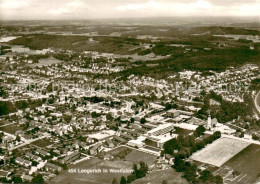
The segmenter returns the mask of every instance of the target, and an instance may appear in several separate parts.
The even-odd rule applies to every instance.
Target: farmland
[[[150,166],[156,161],[157,157],[153,155],[146,153],[136,150],[133,150],[132,152],[127,155],[125,159],[126,161],[130,161],[134,163],[140,163],[138,162],[142,161],[148,164],[148,166]]]
[[[191,156],[191,159],[201,162],[206,163],[219,167],[221,166],[238,153],[248,146],[250,143],[245,142],[237,140],[226,138],[222,138],[209,145],[204,149],[201,150],[197,152]]]
[[[50,182],[48,183],[56,183],[71,184],[76,183],[83,184],[101,184],[108,183],[112,182],[113,178],[117,178],[119,182],[122,175],[128,176],[128,173],[124,174],[120,173],[102,173],[104,172],[98,173],[88,173],[90,174],[84,173],[75,172],[70,173],[68,170],[64,170],[66,171],[61,172],[59,176],[55,178]],[[92,159],[81,162],[77,164],[73,165],[70,166],[69,169],[76,169],[77,171],[83,169],[87,170],[98,169],[102,169],[100,170],[107,169],[126,169],[131,170],[132,168],[132,164],[131,162],[123,161],[104,161],[96,158],[92,158]]]
[[[231,168],[240,173],[244,176],[238,183],[250,183],[257,179],[258,176],[259,178],[260,170],[260,146],[255,144],[251,144],[228,161],[222,166],[224,167],[226,166]]]
[[[32,144],[36,146],[40,147],[44,148],[42,147],[46,147],[52,144],[49,139],[48,139],[44,138],[46,139],[41,139],[34,142]]]
[[[145,162],[149,165],[153,164],[156,159],[156,156],[135,150],[130,149],[127,147],[122,146],[115,149],[109,152],[109,154],[116,155],[126,153],[127,155],[119,160],[107,161],[101,160],[97,158],[92,158],[74,165],[72,165],[68,168],[69,170],[66,170],[62,172],[59,176],[54,179],[51,183],[62,183],[66,184],[73,183],[80,183],[99,184],[108,183],[112,182],[113,178],[117,178],[119,182],[122,175],[126,176],[130,174],[131,173],[102,173],[104,172],[98,173],[89,173],[91,174],[83,173],[71,173],[69,172],[70,169],[74,169],[78,170],[85,169],[89,170],[94,169],[102,169],[100,170],[107,169],[123,169],[132,170],[133,164],[134,163],[140,163],[138,162],[143,161]]]
[[[16,131],[22,130],[22,128],[16,124],[10,124],[6,126],[2,126],[0,129],[1,131],[6,132],[11,134],[15,134]]]

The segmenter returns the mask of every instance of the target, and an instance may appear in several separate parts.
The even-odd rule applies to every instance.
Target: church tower
[[[211,115],[208,116],[208,121],[207,128],[210,129],[212,128],[211,117]]]

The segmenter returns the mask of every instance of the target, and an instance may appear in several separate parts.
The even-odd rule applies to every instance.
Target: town
[[[229,66],[220,71],[214,70],[203,71],[193,70],[189,68],[178,71],[169,72],[167,77],[156,77],[152,75],[140,74],[134,70],[147,61],[146,67],[161,67],[154,62],[161,59],[167,59],[172,56],[165,55],[137,54],[128,55],[124,54],[95,51],[82,51],[50,47],[43,49],[35,50],[15,45],[15,40],[27,35],[21,30],[15,30],[9,31],[4,26],[1,44],[3,53],[0,57],[1,70],[0,81],[0,133],[1,137],[0,162],[0,176],[3,183],[20,183],[24,182],[41,183],[80,183],[80,180],[98,183],[143,183],[151,181],[155,183],[250,183],[260,181],[259,174],[260,165],[255,165],[259,160],[260,147],[259,70],[259,63],[245,63],[240,66]],[[210,52],[211,48],[194,48],[190,46],[175,46],[181,54],[192,54],[198,52]],[[157,42],[153,41],[154,37],[145,37],[147,43],[140,44],[137,49],[160,47]],[[97,42],[95,36],[88,35],[88,42]],[[247,50],[258,50],[250,45]],[[138,40],[144,39],[139,36]],[[161,175],[164,179],[157,177]]]

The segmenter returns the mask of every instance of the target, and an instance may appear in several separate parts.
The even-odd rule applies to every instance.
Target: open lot
[[[135,163],[139,163],[141,161],[145,162],[149,166],[154,165],[152,164],[156,161],[157,157],[154,155],[153,155],[146,153],[136,150],[133,150],[132,152],[128,154],[125,158],[126,161],[129,161]]]
[[[46,147],[52,144],[49,139],[45,138],[43,139],[41,139],[34,142],[32,144],[36,146],[40,147],[44,148],[42,147]]]
[[[22,130],[22,128],[16,124],[11,124],[9,125],[0,127],[0,130],[4,132],[6,132],[10,134],[15,134],[16,131],[21,130]]]
[[[219,167],[221,166],[238,153],[248,146],[250,143],[238,140],[226,138],[221,138],[210,144],[203,149],[197,152],[191,156],[191,159]]]
[[[240,173],[242,177],[239,178],[239,182],[238,180],[233,182],[234,183],[251,183],[258,179],[260,175],[260,145],[252,144],[251,144],[232,158],[227,162],[223,165],[223,167],[227,166],[231,168]]]
[[[121,155],[121,160],[126,161],[127,161],[138,164],[140,161],[144,161],[149,166],[153,165],[157,158],[155,155],[150,155],[152,154],[147,153],[134,149],[125,146],[121,146],[108,152],[109,154],[114,155],[114,157]]]

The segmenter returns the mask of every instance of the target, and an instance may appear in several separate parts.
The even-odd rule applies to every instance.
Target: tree
[[[199,125],[194,132],[194,136],[197,137],[199,137],[204,134],[205,130],[206,130],[204,126],[203,125]]]
[[[110,113],[106,115],[106,119],[110,121],[112,121],[114,119],[111,113]]]
[[[4,164],[4,160],[1,159],[0,161],[0,165],[3,165]]]
[[[113,178],[112,183],[113,184],[118,184],[117,178]]]
[[[32,166],[37,166],[38,164],[39,163],[33,160],[32,162]]]
[[[163,180],[162,183],[163,184],[167,184],[167,180]]]
[[[189,166],[185,169],[184,176],[187,180],[188,181],[194,183],[195,183],[194,181],[196,180],[196,176],[197,166],[195,165],[188,164]]]
[[[44,182],[44,180],[42,175],[41,174],[37,174],[39,175],[34,176],[32,180],[32,183],[39,184],[45,183]]]
[[[180,145],[178,140],[174,138],[175,139],[172,139],[166,142],[163,146],[164,150],[166,154],[171,154],[171,156],[174,152],[174,150],[179,150],[181,146]]]
[[[146,163],[141,161],[140,164],[140,168],[137,173],[136,178],[140,178],[145,177],[148,170],[148,167]]]
[[[11,179],[12,182],[15,183],[22,183],[23,182],[21,178],[18,176],[13,176]]]
[[[220,175],[216,175],[218,176],[215,176],[215,183],[218,184],[223,184],[223,179]]]
[[[2,86],[0,86],[0,97],[3,97],[7,95],[6,91],[4,90]]]
[[[213,135],[215,140],[221,137],[221,132],[220,131],[216,131],[216,133],[215,131]]]
[[[213,176],[211,172],[207,170],[203,170],[201,173],[201,176],[199,178],[201,181],[206,182],[211,180]]]
[[[132,124],[135,120],[133,117],[131,117],[130,121]]]
[[[145,117],[144,117],[140,119],[140,123],[143,124],[147,123],[146,122],[146,121]]]
[[[127,182],[125,176],[122,176],[120,182],[120,184],[127,184]]]
[[[136,178],[134,174],[130,174],[132,175],[128,175],[127,178],[127,183],[129,183],[133,182]]]
[[[179,157],[175,157],[174,164],[174,168],[175,168],[177,172],[183,172],[185,169],[185,162]]]
[[[20,136],[18,134],[16,137],[16,141],[20,142],[21,140]]]

